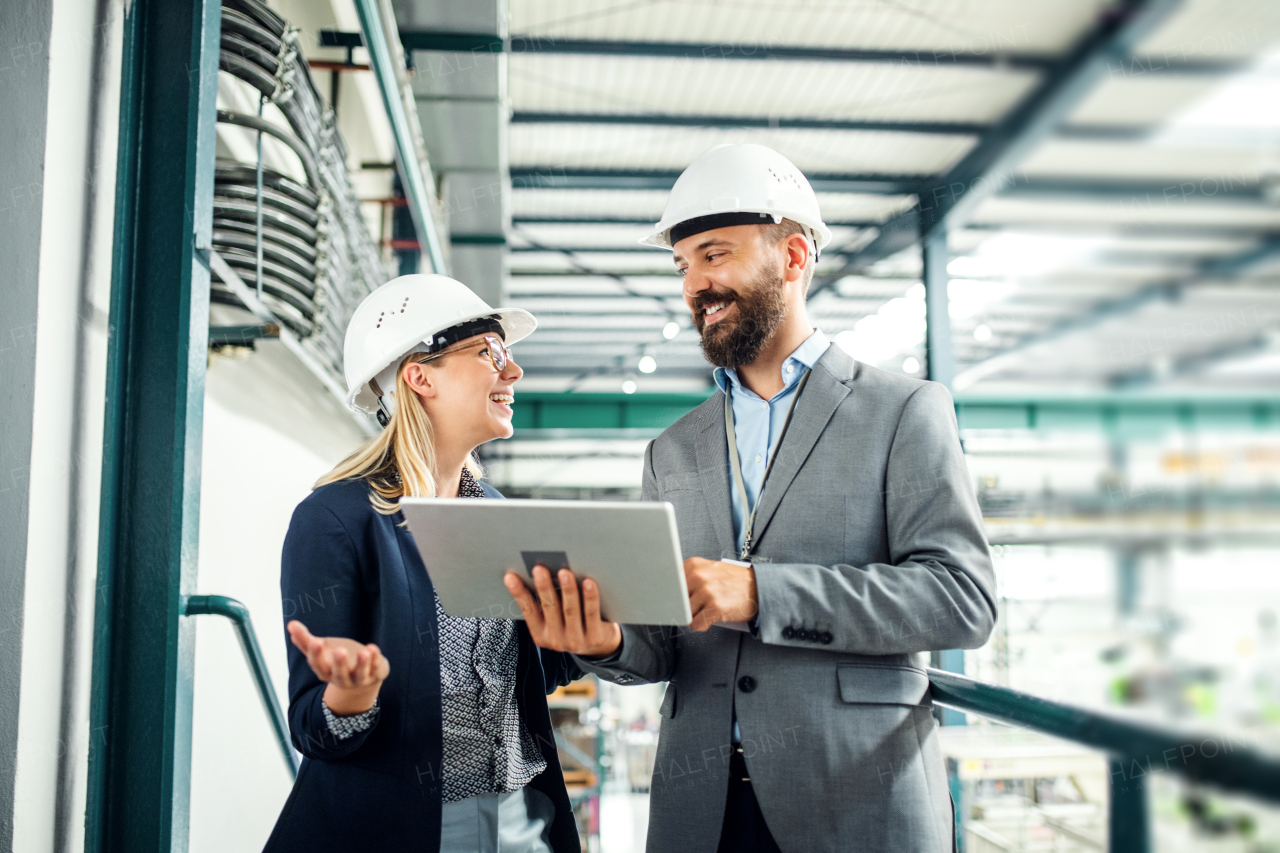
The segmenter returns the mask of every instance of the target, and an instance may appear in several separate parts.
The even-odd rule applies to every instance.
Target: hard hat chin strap
[[[378,399],[378,408],[375,415],[381,427],[386,428],[394,414],[395,406],[394,394],[390,392],[383,392],[376,378],[369,380],[370,388]]]

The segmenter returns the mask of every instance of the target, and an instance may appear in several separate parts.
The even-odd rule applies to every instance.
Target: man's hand
[[[287,623],[287,630],[294,645],[306,655],[308,663],[318,678],[327,684],[324,695],[324,703],[334,714],[347,715],[361,713],[370,709],[376,700],[382,683],[389,675],[389,663],[375,644],[361,644],[351,639],[339,637],[315,637],[298,619]]]
[[[616,623],[605,621],[600,616],[599,589],[591,578],[583,579],[581,600],[576,578],[570,569],[561,569],[558,574],[560,593],[555,590],[549,569],[539,564],[532,570],[537,596],[536,601],[519,576],[512,572],[505,574],[504,583],[520,608],[534,642],[540,647],[555,651],[570,652],[589,657],[605,657],[616,651],[621,643],[621,630]]]
[[[690,626],[694,631],[706,631],[716,622],[734,622],[747,621],[755,617],[758,611],[757,589],[754,569],[750,566],[743,566],[695,557],[685,560],[684,567],[693,620]]]

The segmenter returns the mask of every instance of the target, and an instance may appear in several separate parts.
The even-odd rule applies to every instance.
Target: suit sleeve
[[[980,512],[959,442],[951,396],[943,386],[929,382],[911,395],[901,413],[886,468],[883,495],[891,562],[856,565],[757,563],[755,569],[760,608],[758,637],[766,643],[812,648],[815,632],[826,650],[874,655],[898,654],[955,648],[974,649],[986,643],[996,619],[994,574]]]
[[[545,684],[545,693],[549,695],[558,688],[569,684],[580,679],[584,676],[584,672],[578,665],[575,658],[572,654],[544,649],[538,647],[543,669]]]
[[[669,680],[675,667],[676,649],[676,637],[681,628],[666,626],[621,625],[622,642],[618,650],[606,658],[588,658],[574,656],[582,670],[619,684],[651,683]],[[659,494],[652,460],[654,441],[646,447],[642,486],[642,501],[659,501]]]
[[[281,582],[286,622],[296,617],[317,637],[337,636],[366,641],[360,635],[361,568],[354,543],[337,516],[317,501],[307,499],[295,510],[283,548]],[[338,740],[330,729],[324,713],[322,698],[325,686],[310,668],[305,656],[290,641],[286,632],[285,639],[289,663],[289,724],[292,743],[299,752],[311,759],[337,759],[351,754],[361,746],[377,725],[378,715],[374,715],[373,725]]]

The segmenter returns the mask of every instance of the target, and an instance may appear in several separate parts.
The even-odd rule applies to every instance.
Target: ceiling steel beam
[[[967,136],[982,134],[989,129],[989,125],[980,123],[876,120],[870,119],[833,119],[802,117],[738,116],[706,114],[602,113],[580,113],[521,111],[512,112],[511,120],[512,124],[580,124],[638,126],[787,129],[894,132],[936,135]]]
[[[1075,219],[1056,220],[967,222],[955,232],[972,231],[990,232],[1001,231],[1082,234],[1127,238],[1176,239],[1188,238],[1223,239],[1254,239],[1274,229],[1273,225],[1241,223],[1224,225],[1214,222],[1186,223],[1110,223]],[[529,215],[512,217],[514,225],[584,225],[651,226],[658,218],[609,216],[560,216]],[[828,226],[834,228],[882,228],[884,221],[867,219],[827,221]]]
[[[1192,176],[1159,180],[1112,180],[1092,175],[1066,176],[1015,176],[1005,178],[1002,185],[993,185],[990,191],[1009,198],[1088,201],[1125,209],[1155,210],[1198,201],[1270,204],[1268,190],[1252,176]],[[527,165],[510,167],[514,190],[558,189],[631,190],[670,190],[681,171],[672,170],[581,168],[549,165]],[[947,184],[949,173],[941,176],[900,175],[867,173],[810,173],[808,178],[816,191],[885,195],[931,195],[938,186],[958,197],[968,192],[965,188],[982,179]],[[889,231],[905,230],[901,237],[909,237],[913,224],[917,231],[914,242],[918,242],[920,233],[932,227],[927,217],[928,211],[913,207],[877,227]],[[855,254],[862,269],[871,255],[876,260],[889,256],[870,251],[873,243]]]
[[[1007,366],[1013,357],[1031,347],[1074,333],[1090,329],[1115,318],[1130,315],[1151,304],[1162,301],[1175,302],[1181,298],[1186,288],[1206,279],[1227,279],[1244,274],[1253,268],[1280,257],[1280,235],[1274,235],[1242,252],[1201,261],[1190,271],[1175,278],[1142,286],[1118,299],[1097,304],[1084,314],[1065,318],[1034,334],[1028,336],[990,358],[966,368],[955,379],[956,388],[961,390]]]
[[[1221,365],[1271,352],[1277,344],[1277,333],[1265,332],[1246,339],[1228,342],[1203,351],[1189,354],[1173,359],[1165,366],[1153,366],[1140,370],[1123,373],[1112,377],[1110,384],[1115,388],[1130,390],[1147,386],[1160,382],[1202,374]]]
[[[513,189],[586,189],[609,190],[670,190],[682,170],[612,169],[582,168],[559,165],[523,165],[509,168]],[[886,195],[910,195],[918,191],[925,176],[916,175],[840,173],[836,174],[812,173],[807,176],[817,192],[847,192]]]
[[[1180,0],[1130,0],[1106,11],[1093,29],[1057,66],[1046,73],[1038,85],[936,184],[920,194],[922,232],[927,232],[946,219],[963,220],[981,200],[1015,178],[1014,170],[1039,143],[1064,123],[1075,108],[1129,56],[1140,41],[1155,30],[1181,4]]]
[[[715,128],[740,128],[886,132],[952,136],[970,136],[984,134],[992,130],[993,124],[982,122],[961,122],[866,119],[840,119],[809,117],[786,117],[759,115],[677,114],[659,113],[582,113],[515,110],[509,120],[514,124],[567,124]],[[1144,141],[1160,130],[1159,126],[1110,124],[1076,124],[1058,128],[1054,134],[1060,138],[1083,141],[1122,142]]]
[[[900,215],[886,226],[892,237],[883,241],[878,239],[848,259],[838,276],[858,272],[910,245],[903,242],[913,225],[921,236],[951,217],[953,226],[960,225],[980,200],[994,193],[1019,187],[1014,170],[1038,143],[1064,123],[1073,110],[1109,74],[1113,75],[1118,64],[1122,72],[1133,48],[1179,5],[1179,0],[1129,0],[1119,8],[1106,11],[1092,31],[1063,59],[1045,73],[1037,86],[981,139],[960,161],[930,186],[920,187],[917,209]],[[835,279],[825,278],[815,286],[815,292]]]
[[[1039,54],[994,50],[980,54],[958,52],[950,49],[892,50],[776,45],[747,41],[730,42],[618,41],[568,38],[530,34],[514,34],[505,39],[493,35],[403,29],[400,34],[406,53],[417,50],[446,52],[546,54],[721,60],[833,62],[887,64],[915,68],[977,67],[995,70],[1050,71],[1058,64],[1055,58]],[[1120,57],[1115,66],[1119,73],[1220,75],[1240,69],[1245,62],[1229,60],[1187,60],[1171,54]],[[362,46],[359,33],[321,29],[319,33],[320,47],[340,47],[349,49]]]

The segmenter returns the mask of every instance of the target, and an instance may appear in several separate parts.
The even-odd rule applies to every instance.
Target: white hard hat
[[[756,144],[721,144],[701,154],[687,167],[674,184],[662,217],[650,235],[641,240],[642,244],[671,248],[676,241],[671,239],[673,227],[690,220],[727,214],[762,214],[761,221],[781,222],[785,217],[804,226],[818,252],[830,242],[832,234],[822,220],[816,196],[806,177],[785,157],[772,149]],[[743,217],[728,216],[723,219],[710,220],[693,233],[753,221]]]
[[[528,336],[538,324],[529,312],[516,308],[493,309],[464,284],[447,276],[432,274],[412,274],[396,278],[377,288],[360,303],[347,327],[344,345],[344,373],[348,388],[347,405],[355,411],[371,413],[381,407],[387,417],[393,414],[396,371],[404,357],[413,352],[428,352],[445,347],[459,339],[455,333],[440,335],[462,325],[466,337],[482,333],[485,319],[500,327],[505,344],[510,345]],[[371,380],[376,381],[382,392],[381,398],[370,388]]]

